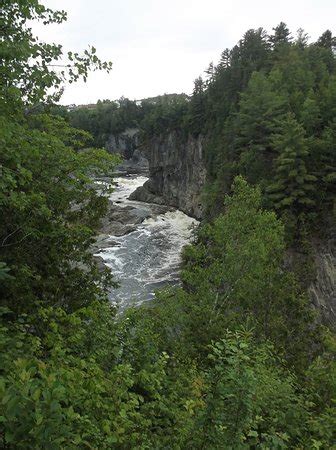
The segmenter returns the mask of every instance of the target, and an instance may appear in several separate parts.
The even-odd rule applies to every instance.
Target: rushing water
[[[111,270],[115,277],[120,283],[120,287],[112,291],[110,297],[112,302],[119,304],[121,309],[131,305],[135,306],[154,297],[155,290],[167,285],[174,285],[179,283],[179,268],[182,248],[190,241],[192,234],[192,229],[197,225],[197,221],[178,210],[170,211],[163,214],[155,214],[155,206],[147,203],[132,201],[128,200],[129,195],[139,186],[140,186],[148,179],[142,176],[116,178],[117,185],[110,198],[119,206],[126,208],[130,206],[134,207],[135,214],[148,217],[139,224],[135,231],[120,237],[113,236],[114,246],[103,250],[100,254],[103,258],[105,263]]]

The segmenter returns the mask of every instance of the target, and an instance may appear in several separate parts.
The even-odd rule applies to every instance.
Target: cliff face
[[[320,311],[322,322],[336,328],[336,239],[330,239],[324,243],[317,246],[315,244],[314,252],[314,256],[316,271],[315,279],[308,291],[313,305]]]
[[[110,135],[106,143],[106,149],[111,153],[116,153],[122,156],[124,160],[116,169],[122,172],[135,173],[148,173],[148,160],[146,159],[144,154],[139,147],[139,129],[135,128],[130,128],[118,135]]]
[[[135,150],[139,144],[139,130],[136,128],[130,128],[117,135],[110,135],[106,143],[106,148],[109,152],[113,153],[117,153],[126,159],[130,159],[132,157]]]
[[[202,215],[201,194],[206,178],[206,171],[203,156],[203,137],[194,138],[190,136],[187,140],[183,139],[178,132],[172,131],[166,136],[161,136],[153,138],[146,150],[148,161],[149,159],[149,180],[145,183],[143,187],[137,189],[130,198],[136,200],[165,204],[176,207],[187,214],[199,219]]]

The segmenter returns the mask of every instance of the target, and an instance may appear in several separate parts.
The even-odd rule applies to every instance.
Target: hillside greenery
[[[292,236],[317,230],[323,222],[327,227],[335,221],[336,175],[335,129],[336,62],[335,57],[336,39],[328,29],[315,43],[309,43],[307,34],[301,29],[294,38],[286,25],[282,22],[269,34],[261,28],[248,30],[235,47],[224,50],[217,65],[211,63],[203,76],[195,80],[193,95],[187,103],[186,113],[176,110],[176,124],[162,130],[159,120],[152,122],[152,132],[147,128],[147,138],[175,127],[183,130],[185,137],[202,134],[205,138],[204,150],[209,178],[206,201],[209,218],[223,211],[223,195],[230,192],[230,187],[235,176],[242,175],[249,183],[261,186],[264,206],[275,210],[282,217]],[[171,108],[167,108],[167,114],[171,114]]]
[[[110,63],[100,61],[93,47],[82,54],[69,53],[66,68],[55,71],[53,61],[64,62],[62,47],[39,42],[30,29],[31,19],[49,23],[65,21],[67,14],[46,9],[38,0],[5,1],[0,22],[6,38],[1,41],[0,156],[0,299],[0,338],[1,356],[0,379],[0,446],[7,449],[224,449],[334,448],[335,442],[336,341],[332,332],[318,325],[301,283],[284,262],[289,222],[302,234],[303,223],[316,224],[323,212],[332,207],[333,197],[335,115],[333,111],[334,75],[333,37],[326,32],[316,44],[308,45],[303,31],[294,43],[284,23],[269,37],[261,30],[249,31],[235,49],[223,53],[219,68],[208,69],[211,76],[205,83],[199,78],[192,97],[174,96],[143,102],[141,115],[131,102],[120,103],[102,102],[97,108],[120,111],[119,129],[141,123],[145,139],[178,126],[188,133],[208,135],[207,157],[211,179],[208,205],[210,218],[197,232],[194,243],[183,251],[182,287],[159,292],[150,307],[131,309],[117,318],[105,295],[115,284],[110,273],[98,271],[89,249],[99,221],[107,209],[106,195],[94,188],[93,177],[112,170],[118,160],[103,149],[90,148],[112,129],[89,129],[91,122],[80,132],[63,109],[55,106],[64,82],[86,78],[90,69],[110,69]]]
[[[118,101],[102,100],[98,100],[97,105],[85,105],[78,107],[69,108],[56,106],[51,111],[53,114],[63,116],[72,127],[87,131],[93,136],[93,145],[104,147],[106,143],[111,135],[118,136],[128,129],[133,128],[138,128],[143,139],[147,136],[152,135],[161,131],[165,131],[170,127],[174,127],[179,126],[181,117],[187,113],[188,97],[183,94],[164,94],[166,95],[136,101],[121,97]]]

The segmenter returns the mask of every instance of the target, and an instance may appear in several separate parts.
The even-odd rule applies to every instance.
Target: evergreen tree
[[[320,96],[320,106],[321,114],[323,122],[326,126],[334,121],[336,114],[336,74],[328,77],[327,81],[324,86],[321,87]]]
[[[205,111],[205,96],[204,94],[205,84],[201,76],[194,80],[194,87],[190,103],[190,117],[189,119],[190,129],[193,134],[198,135],[202,130],[204,125]]]
[[[221,54],[220,60],[219,63],[219,68],[227,69],[230,65],[231,56],[231,52],[230,49],[226,48]]]
[[[313,90],[310,91],[303,104],[301,109],[300,118],[307,134],[310,135],[319,135],[321,128],[321,124],[322,120],[321,115],[319,104],[317,97]]]
[[[206,77],[206,85],[208,85],[213,81],[215,74],[215,68],[213,62],[211,62],[208,67],[205,71]]]
[[[315,167],[320,186],[319,192],[321,197],[329,210],[333,215],[333,221],[336,217],[336,153],[335,149],[336,141],[336,120],[334,120],[323,132],[319,150],[320,150],[319,156],[319,160],[314,162],[317,163]]]
[[[275,28],[273,28],[274,33],[269,38],[270,41],[274,49],[275,49],[280,46],[285,44],[289,44],[292,40],[291,34],[290,31],[287,26],[284,22],[280,22]]]
[[[307,45],[308,44],[309,36],[302,28],[299,28],[297,31],[297,36],[295,42],[295,43],[300,49],[304,49]]]
[[[278,154],[275,164],[275,178],[268,188],[269,196],[272,200],[276,209],[280,210],[289,209],[297,214],[308,209],[315,205],[314,183],[316,182],[316,177],[308,172],[307,167],[307,163],[309,156],[308,142],[305,137],[305,131],[292,114],[287,114],[286,118],[279,123],[280,128],[278,133],[272,136],[272,144],[274,149]]]
[[[316,44],[327,49],[331,50],[335,49],[336,45],[336,38],[334,37],[333,36],[331,31],[330,30],[326,30],[318,39]]]
[[[278,82],[276,89],[281,92],[288,98],[288,110],[293,112],[298,117],[301,111],[303,103],[311,90],[316,88],[315,81],[315,74],[311,69],[311,64],[305,53],[295,45],[284,48],[278,52],[272,71],[278,72]]]
[[[273,90],[272,85],[268,78],[262,73],[255,72],[252,76],[246,90],[241,96],[240,107],[237,116],[237,123],[236,127],[238,134],[235,140],[235,145],[240,155],[240,168],[249,181],[254,183],[262,180],[271,169],[273,153],[273,149],[271,145],[271,137],[277,128],[278,121],[284,113],[286,104],[284,98]]]

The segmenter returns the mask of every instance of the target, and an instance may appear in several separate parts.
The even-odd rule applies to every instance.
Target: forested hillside
[[[234,48],[223,50],[218,66],[211,64],[205,73],[205,79],[199,78],[195,81],[194,91],[186,111],[177,111],[175,121],[165,128],[161,127],[160,120],[154,121],[147,137],[156,132],[166,132],[176,124],[187,133],[202,134],[207,137],[206,154],[209,178],[209,186],[207,198],[208,211],[211,216],[221,211],[223,194],[229,192],[233,178],[239,173],[250,183],[259,185],[262,189],[264,205],[277,211],[291,229],[301,232],[308,227],[331,221],[331,214],[334,210],[336,170],[335,129],[336,62],[335,58],[336,40],[328,29],[315,43],[309,43],[307,34],[300,29],[295,39],[285,24],[281,22],[270,35],[262,28],[248,31]]]
[[[48,10],[36,0],[6,1],[2,4],[1,25],[5,38],[1,40],[0,133],[0,299],[0,338],[1,356],[0,379],[0,444],[5,449],[70,449],[75,448],[112,449],[281,449],[327,449],[335,447],[336,340],[333,331],[321,325],[309,303],[301,274],[284,262],[287,248],[294,243],[298,248],[313,235],[332,230],[335,187],[336,73],[333,36],[327,30],[316,43],[309,44],[303,31],[294,41],[282,22],[270,37],[262,30],[249,30],[235,48],[224,51],[219,65],[209,67],[207,80],[197,80],[192,97],[176,96],[141,103],[101,102],[89,118],[79,109],[69,118],[67,112],[56,106],[65,81],[86,78],[90,69],[111,70],[111,64],[98,59],[95,48],[65,56],[61,46],[42,43],[31,34],[31,20],[57,24],[67,19],[65,13]],[[97,227],[107,208],[107,198],[94,188],[93,177],[111,172],[118,160],[103,149],[90,148],[92,142],[101,147],[107,133],[136,125],[141,127],[144,141],[178,128],[183,136],[203,134],[206,138],[206,155],[209,178],[206,196],[207,219],[195,235],[195,243],[185,248],[181,287],[160,291],[150,306],[129,310],[117,317],[105,294],[114,286],[113,275],[98,270],[89,250]],[[116,121],[105,126],[99,119],[111,110]]]
[[[187,113],[187,96],[183,94],[166,94],[161,96],[135,101],[124,98],[114,101],[106,100],[98,101],[96,105],[84,105],[80,107],[76,107],[69,110],[65,107],[53,107],[52,113],[63,117],[68,121],[70,125],[76,128],[87,131],[93,136],[95,146],[104,146],[111,135],[118,135],[130,128],[138,128],[147,133],[151,130],[152,123],[165,129],[171,125],[170,117],[176,117],[176,111],[181,110]],[[178,126],[180,122],[175,122],[174,125]]]

